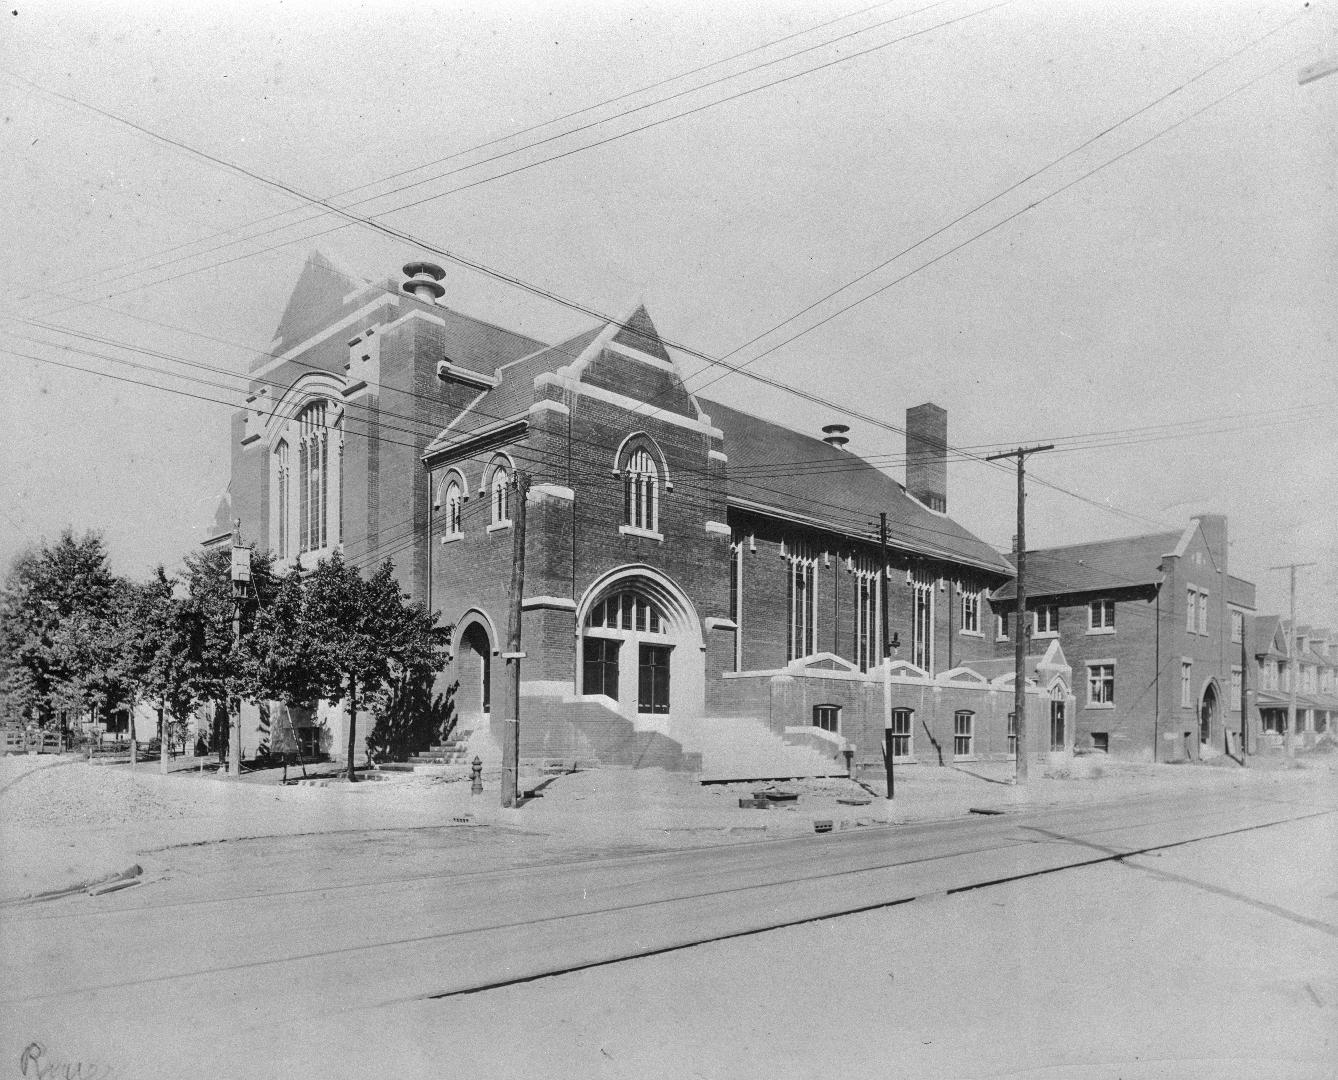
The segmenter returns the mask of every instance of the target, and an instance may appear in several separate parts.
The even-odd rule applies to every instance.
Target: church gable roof
[[[902,485],[858,456],[823,441],[715,401],[698,400],[714,425],[723,431],[730,502],[738,506],[808,520],[843,535],[870,535],[880,510],[888,513],[889,541],[895,547],[956,562],[964,562],[1006,576],[1013,570],[999,553],[946,515],[935,513],[907,494]]]

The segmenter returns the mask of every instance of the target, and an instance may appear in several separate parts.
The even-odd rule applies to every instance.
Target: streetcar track
[[[85,986],[0,1001],[5,1006],[186,980],[356,954],[394,947],[414,945],[653,908],[808,883],[879,872],[1019,846],[1022,842],[1016,842],[877,865],[808,875],[580,911],[354,945]],[[1326,810],[1268,821],[1095,857],[907,897],[897,897],[844,908],[691,939],[477,985],[379,1002],[373,1008],[401,1001],[430,1000],[467,995],[726,940],[903,905],[917,899],[946,896],[1123,859],[1334,814],[1337,810]],[[1065,837],[1053,842],[1082,845],[1079,837]]]
[[[638,851],[616,855],[598,855],[572,861],[555,860],[479,870],[445,871],[399,877],[307,886],[293,889],[252,892],[100,908],[95,910],[11,908],[22,915],[0,912],[0,921],[27,923],[76,919],[103,919],[123,915],[195,907],[421,884],[439,880],[472,881],[496,877],[523,877],[547,872],[597,866],[609,868],[649,861],[670,860],[688,853],[757,849],[772,845],[814,846],[834,842],[868,842],[893,830],[901,837],[918,836],[951,827],[1004,830],[1021,826],[1011,814],[990,822],[958,817],[898,825],[878,824],[826,836],[783,836],[665,850]],[[337,834],[306,833],[251,837],[173,845],[141,852],[144,856],[172,850],[186,850],[241,841],[278,840],[316,835],[350,835],[396,831],[377,829],[340,830]],[[1094,828],[1083,835],[1160,825],[1170,820],[1183,824],[1200,818],[1215,818],[1218,812],[1207,810],[1195,814]],[[485,839],[474,832],[489,825],[455,825],[411,826],[402,831],[423,832],[453,830],[473,846]],[[1338,808],[1318,807],[1311,803],[1265,798],[1247,798],[1232,802],[1232,808],[1256,803],[1311,807],[1322,813],[1338,812]],[[1021,811],[1028,818],[1073,812],[1073,806],[1052,806]],[[1112,810],[1128,804],[1121,800],[1080,808],[1093,811]],[[1148,802],[1179,802],[1175,796],[1157,796]],[[891,863],[867,868],[884,869],[907,863]]]

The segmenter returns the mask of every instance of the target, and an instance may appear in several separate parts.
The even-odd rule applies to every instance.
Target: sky
[[[848,419],[852,450],[899,471],[905,409],[932,400],[949,412],[949,513],[1001,549],[1014,534],[1014,474],[978,457],[1009,446],[1058,443],[1029,461],[1028,546],[1048,546],[1180,528],[1197,512],[1229,515],[1231,572],[1256,583],[1260,612],[1287,612],[1287,574],[1270,567],[1299,562],[1298,618],[1338,628],[1338,76],[1298,86],[1297,70],[1338,49],[1334,2],[955,0],[678,3],[15,3],[0,22],[0,327],[0,564],[65,527],[102,530],[118,571],[143,577],[160,561],[171,567],[208,533],[229,473],[229,418],[250,360],[268,347],[287,296],[313,247],[369,279],[428,255],[415,238],[615,317],[645,302],[664,338],[825,399],[820,404],[680,353],[694,390],[807,431]],[[444,304],[552,342],[589,327],[589,315],[449,262]],[[257,176],[375,217],[411,239],[393,238],[325,212]]]

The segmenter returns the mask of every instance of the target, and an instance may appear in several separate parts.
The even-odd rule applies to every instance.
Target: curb
[[[7,908],[20,906],[58,899],[84,892],[91,896],[99,896],[138,884],[140,876],[143,872],[140,864],[133,864],[121,871],[100,878],[88,880],[75,885],[29,894],[0,901],[0,907]]]

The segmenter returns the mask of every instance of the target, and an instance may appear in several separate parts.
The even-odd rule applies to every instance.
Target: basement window
[[[839,724],[840,706],[829,704],[815,706],[813,712],[813,726],[817,727],[834,734],[839,732]]]
[[[1109,752],[1109,732],[1091,732],[1093,750],[1105,753]]]

